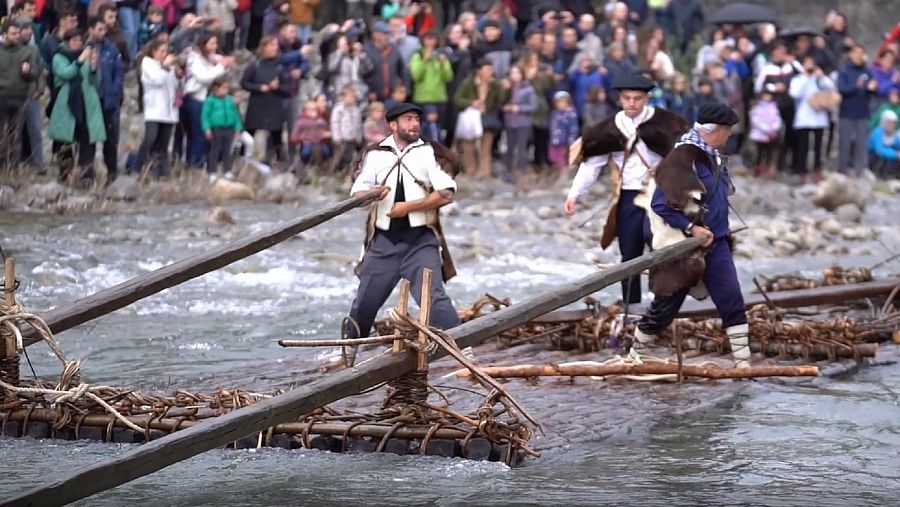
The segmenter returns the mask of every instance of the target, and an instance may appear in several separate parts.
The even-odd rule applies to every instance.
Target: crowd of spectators
[[[3,20],[0,51],[0,129],[6,134],[0,145],[2,164],[26,164],[42,175],[57,166],[60,179],[79,186],[93,183],[96,146],[100,143],[109,183],[122,171],[146,171],[160,178],[169,174],[172,162],[228,175],[237,151],[251,157],[262,132],[261,162],[283,171],[305,166],[340,174],[360,146],[381,140],[388,134],[384,111],[396,102],[411,101],[423,108],[422,135],[458,149],[471,177],[524,181],[539,175],[553,177],[568,168],[567,150],[583,130],[618,111],[614,78],[629,73],[640,73],[657,82],[649,103],[677,112],[692,122],[702,104],[715,100],[732,106],[744,118],[729,141],[729,151],[740,154],[758,176],[817,179],[825,169],[856,173],[867,167],[884,176],[900,176],[898,118],[900,114],[900,72],[897,65],[899,29],[889,33],[873,58],[851,37],[844,14],[830,12],[821,31],[779,32],[773,23],[708,25],[698,0],[560,1],[476,1],[163,0],[17,0]],[[133,72],[145,131],[139,149],[125,158],[119,153],[126,75]],[[43,152],[45,134],[52,141],[51,158]],[[836,165],[827,166],[836,145]]]

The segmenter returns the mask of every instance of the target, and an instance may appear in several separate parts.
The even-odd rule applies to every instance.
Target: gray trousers
[[[528,143],[532,129],[531,125],[526,127],[512,128],[506,128],[507,140],[506,165],[508,171],[522,175],[527,173],[528,165],[530,160],[528,154]]]
[[[42,132],[44,124],[44,112],[38,100],[31,98],[26,103],[26,116],[25,120],[27,133],[31,149],[31,160],[39,172],[45,172],[47,168],[44,153],[43,139]]]
[[[843,173],[847,173],[851,171],[859,172],[866,168],[868,163],[868,151],[869,119],[857,119],[839,118],[838,123],[838,163],[837,170]],[[851,165],[850,158],[851,145],[853,150],[853,161]]]
[[[350,316],[359,326],[359,337],[368,337],[379,311],[401,278],[409,280],[411,293],[416,302],[420,303],[424,267],[432,270],[431,307],[431,315],[430,324],[441,329],[448,329],[460,325],[460,319],[444,289],[441,277],[441,261],[437,238],[431,229],[423,227],[408,230],[401,234],[396,243],[383,233],[376,232],[370,247],[366,252],[361,265],[360,282],[356,297],[352,304]],[[344,334],[351,339],[357,333],[353,330]]]

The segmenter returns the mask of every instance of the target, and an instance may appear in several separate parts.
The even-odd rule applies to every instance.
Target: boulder
[[[267,200],[278,201],[284,200],[287,196],[294,195],[299,182],[296,176],[292,173],[281,173],[272,175],[266,179],[260,192],[262,197]]]
[[[561,215],[560,211],[557,207],[551,206],[542,206],[538,208],[536,213],[539,218],[544,219],[550,219],[559,218]]]
[[[840,234],[843,228],[840,222],[834,217],[830,217],[820,222],[819,227],[822,232],[835,236]]]
[[[862,216],[862,211],[859,206],[853,203],[848,203],[840,206],[834,210],[834,213],[839,220],[844,223],[860,223]]]
[[[251,188],[257,188],[264,184],[266,180],[272,172],[270,167],[262,163],[247,157],[236,159],[235,164],[237,167],[234,180],[243,183]]]
[[[140,185],[137,176],[131,175],[123,175],[116,178],[106,191],[106,197],[110,199],[130,201],[136,200],[140,194]]]
[[[877,236],[875,230],[867,226],[857,226],[853,227],[845,227],[841,232],[841,237],[847,240],[866,240],[873,239]]]
[[[780,240],[775,240],[772,244],[772,252],[774,256],[779,257],[786,257],[791,255],[797,252],[799,248],[794,243],[790,243],[786,241]]]
[[[867,203],[872,197],[873,192],[871,182],[859,179],[853,180],[840,173],[832,173],[819,184],[812,198],[813,203],[817,206],[833,211],[842,205],[850,203],[855,204],[863,210]]]
[[[28,201],[39,201],[43,203],[55,201],[66,195],[67,191],[66,187],[55,181],[33,185],[27,189],[26,194]]]
[[[216,180],[210,189],[209,193],[209,197],[212,202],[225,202],[239,200],[252,200],[254,197],[254,193],[251,187],[243,183],[230,181],[221,178]]]
[[[221,207],[215,207],[210,213],[207,217],[208,221],[218,224],[228,224],[232,225],[236,224],[234,219],[230,212],[225,209]]]

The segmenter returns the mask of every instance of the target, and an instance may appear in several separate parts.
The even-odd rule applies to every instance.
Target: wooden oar
[[[327,404],[414,371],[416,366],[416,353],[406,350],[375,357],[356,366],[324,377],[297,389],[153,441],[115,457],[74,471],[47,485],[36,487],[5,500],[0,505],[64,505],[125,483],[245,436],[297,418]],[[449,336],[455,340],[460,349],[477,344],[503,331],[523,324],[538,316],[576,301],[648,268],[682,257],[700,246],[704,239],[692,238],[588,276],[461,325],[449,331]],[[441,348],[432,356],[432,360],[443,356],[446,352]]]
[[[270,230],[258,233],[229,243],[205,253],[195,255],[101,291],[72,303],[55,308],[41,315],[55,334],[107,314],[166,289],[221,268],[273,246],[355,208],[369,204],[377,198],[381,191],[373,191],[361,196],[351,198],[285,223]],[[24,344],[28,346],[41,340],[32,329],[25,336]]]

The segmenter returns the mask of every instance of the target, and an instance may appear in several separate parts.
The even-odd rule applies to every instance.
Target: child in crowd
[[[175,0],[150,0],[150,7],[147,9],[149,14],[149,8],[158,7],[162,10],[164,18],[161,22],[164,22],[167,28],[167,31],[172,32],[173,30],[179,22],[186,24],[190,23],[190,19],[184,20],[190,16],[183,16],[179,21],[179,3]]]
[[[398,84],[392,91],[390,96],[384,103],[387,110],[391,109],[394,105],[405,102],[407,101],[408,93],[407,87],[402,84]]]
[[[570,94],[564,91],[558,91],[553,96],[554,109],[551,113],[550,120],[550,144],[548,152],[548,158],[552,165],[561,172],[568,167],[568,154],[569,148],[579,136],[579,124],[577,115],[573,106]]]
[[[758,176],[771,175],[775,172],[772,164],[772,157],[776,150],[782,124],[782,120],[776,104],[771,93],[764,90],[759,96],[756,104],[751,108],[750,115],[751,130],[749,136],[750,140],[756,143],[757,149],[756,163],[753,169]]]
[[[424,104],[423,109],[424,117],[421,123],[421,137],[424,139],[440,142],[440,127],[438,123],[439,118],[438,105],[434,104]]]
[[[366,145],[374,143],[379,143],[391,134],[385,117],[386,113],[386,108],[382,102],[376,101],[370,104],[368,108],[368,113],[363,124],[363,129],[364,141]]]
[[[209,88],[210,93],[203,104],[201,112],[201,125],[205,136],[210,142],[210,149],[207,161],[207,171],[212,174],[217,172],[219,161],[223,162],[221,173],[227,174],[231,172],[233,147],[234,141],[243,130],[243,126],[238,108],[229,92],[229,86],[227,78],[221,77],[213,81]]]
[[[152,5],[148,7],[146,19],[142,23],[138,35],[138,39],[139,47],[144,47],[148,42],[156,37],[159,33],[167,30],[167,26],[164,20],[165,13],[163,8],[157,5]]]
[[[672,77],[670,87],[665,93],[665,108],[683,117],[691,124],[695,122],[697,110],[694,97],[687,88],[687,79],[685,75],[677,71]]]
[[[329,101],[327,96],[323,93],[318,93],[314,98],[316,109],[318,116],[326,121],[326,125],[329,125],[331,115],[329,105]]]
[[[583,118],[583,124],[586,128],[596,124],[615,114],[615,110],[607,101],[607,95],[604,87],[598,85],[590,88],[586,101]]]
[[[717,101],[712,83],[710,79],[704,77],[699,79],[697,87],[697,94],[695,98],[695,105],[698,110],[703,105],[707,103],[716,103]]]
[[[362,114],[358,104],[355,85],[348,84],[341,91],[340,101],[332,108],[330,121],[334,151],[335,155],[332,160],[332,171],[336,172],[341,170],[345,165],[351,161],[359,145],[362,135]]]
[[[313,159],[313,155],[317,152],[320,156],[320,161],[330,158],[331,151],[328,144],[331,134],[328,130],[328,122],[321,116],[316,100],[309,100],[304,105],[303,110],[293,126],[289,142],[294,145],[300,145],[300,151],[301,161],[306,165]]]

